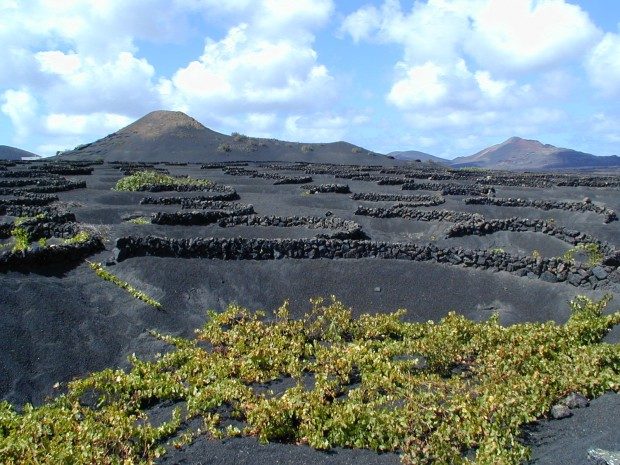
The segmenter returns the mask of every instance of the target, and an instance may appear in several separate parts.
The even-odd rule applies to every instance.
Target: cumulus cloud
[[[523,71],[552,67],[573,58],[582,56],[598,39],[600,32],[590,19],[587,13],[578,6],[562,0],[512,0],[508,2],[501,0],[487,0],[471,14],[471,29],[465,44],[465,49],[476,61],[482,67],[496,72]]]
[[[47,132],[52,135],[80,135],[86,133],[90,133],[102,130],[105,131],[112,131],[131,123],[132,119],[123,115],[107,113],[73,114],[54,113],[46,116],[44,122],[44,127]]]
[[[375,43],[394,44],[402,48],[402,57],[394,66],[393,80],[385,95],[386,101],[402,112],[403,119],[414,132],[406,137],[419,141],[429,131],[440,131],[452,141],[443,146],[458,150],[472,146],[474,140],[486,134],[535,134],[541,131],[553,131],[558,124],[568,122],[567,112],[561,109],[560,102],[569,97],[579,80],[574,74],[584,56],[600,41],[602,33],[580,6],[562,0],[433,0],[414,2],[410,9],[404,9],[399,0],[385,0],[379,5],[365,6],[347,16],[341,24],[340,32],[356,42],[366,41]],[[591,55],[590,77],[606,94],[616,93],[620,77],[603,81],[603,69],[619,64],[615,40],[617,36],[608,34]]]
[[[363,7],[345,18],[340,29],[355,41],[372,40],[403,45],[405,53],[405,61],[413,63],[454,61],[457,57],[465,57],[477,62],[482,68],[495,72],[527,71],[552,66],[582,54],[598,40],[600,32],[581,8],[562,0],[478,0],[431,0],[415,3],[409,12],[403,11],[399,0],[385,0],[380,8],[369,6]]]
[[[272,128],[283,128],[287,114],[323,111],[336,96],[335,79],[320,61],[313,45],[315,31],[327,23],[334,11],[333,0],[300,0],[293,3],[283,0],[234,0],[226,3],[213,0],[111,0],[104,2],[52,2],[45,0],[35,0],[31,2],[1,2],[0,7],[0,60],[7,65],[0,68],[0,92],[4,92],[4,111],[22,139],[31,127],[48,134],[92,137],[157,108],[178,109],[192,113],[209,124],[249,124],[264,133]],[[182,66],[171,77],[158,75],[152,63],[140,55],[140,41],[159,43],[184,42],[190,35],[206,37],[202,56]],[[199,30],[207,19],[231,25],[223,38],[211,38],[208,30]],[[19,99],[28,101],[33,111],[19,110]],[[204,20],[199,26],[196,20],[201,16]],[[11,89],[17,81],[21,89]]]
[[[74,52],[65,53],[60,51],[42,51],[35,54],[35,58],[39,62],[41,72],[48,76],[48,85],[45,98],[49,111],[54,112],[62,111],[71,113],[104,112],[112,112],[135,116],[157,107],[158,96],[156,88],[152,80],[155,73],[154,67],[144,59],[139,59],[129,52],[122,52],[109,60],[102,61],[90,56],[81,56]]]
[[[25,90],[8,89],[2,95],[0,110],[7,115],[15,129],[16,140],[22,142],[30,135],[32,131],[36,130],[35,124],[37,119],[38,103],[35,97]]]
[[[457,59],[454,63],[440,65],[430,61],[420,65],[408,65],[404,62],[399,62],[396,67],[399,76],[387,96],[388,101],[402,110],[411,111],[440,109],[444,111],[455,111],[462,114],[464,110],[498,110],[508,106],[512,107],[525,101],[531,99],[531,89],[527,86],[519,86],[513,81],[494,79],[488,71],[470,71],[464,59]],[[446,122],[450,122],[449,117]]]
[[[171,79],[163,79],[160,83],[160,91],[167,106],[184,109],[210,120],[221,117],[222,112],[228,115],[243,112],[282,112],[316,111],[336,97],[334,79],[327,68],[319,63],[317,54],[313,47],[314,38],[312,29],[326,23],[333,8],[332,1],[300,1],[293,4],[281,1],[270,0],[259,2],[259,11],[248,20],[229,29],[225,37],[220,40],[207,39],[202,56],[176,72]]]
[[[593,49],[586,60],[586,68],[592,83],[606,96],[620,96],[620,34],[612,33],[607,33],[603,38]]]

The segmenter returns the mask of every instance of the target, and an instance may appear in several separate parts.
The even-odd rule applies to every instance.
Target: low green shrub
[[[30,240],[30,236],[28,232],[24,227],[18,226],[11,230],[11,235],[14,240],[13,249],[12,247],[13,252],[19,252],[27,250],[29,246]]]
[[[25,223],[26,222],[34,220],[43,220],[47,217],[46,216],[45,214],[39,214],[31,217],[29,216],[24,216],[16,218],[14,222],[14,226],[19,226]]]
[[[66,244],[79,244],[83,243],[87,241],[91,238],[90,234],[85,231],[80,231],[72,237],[64,240],[65,245]]]
[[[586,255],[587,259],[587,266],[594,267],[600,264],[604,258],[604,255],[600,249],[599,245],[595,243],[586,243],[584,244],[579,244],[565,252],[561,258],[565,261],[571,263],[575,263],[575,255],[582,253]]]
[[[231,136],[235,142],[248,142],[249,138],[248,136],[237,132],[233,132],[232,134],[231,132]]]
[[[232,149],[230,144],[226,143],[222,143],[218,145],[217,150],[219,152],[230,152]]]
[[[607,390],[620,390],[620,345],[601,342],[611,327],[620,323],[620,312],[603,315],[608,297],[596,303],[582,296],[571,302],[572,314],[567,323],[524,323],[502,328],[496,316],[480,324],[452,312],[438,322],[412,323],[403,321],[404,311],[353,318],[351,310],[335,300],[314,299],[312,310],[301,319],[291,319],[286,303],[270,317],[231,304],[223,313],[210,312],[208,321],[193,340],[151,333],[173,349],[149,362],[130,356],[131,371],[108,369],[70,383],[66,394],[37,409],[27,405],[20,414],[7,403],[0,403],[0,463],[151,464],[165,452],[164,445],[182,447],[204,431],[214,437],[252,435],[263,441],[285,441],[325,449],[337,446],[400,452],[404,464],[517,464],[527,459],[530,452],[519,440],[521,426],[547,414],[555,401],[575,390],[593,398]],[[155,428],[149,420],[149,407],[162,402],[183,402],[185,413],[176,408],[170,418]],[[264,384],[290,377],[294,385],[280,393],[265,392]],[[201,417],[204,425],[198,430],[184,430],[184,421]],[[241,422],[239,427],[230,426],[230,418]]]
[[[146,303],[147,304],[159,309],[162,307],[160,303],[143,292],[138,290],[129,284],[103,268],[101,264],[88,261],[89,266],[93,269],[98,276],[107,281],[111,282],[116,285],[125,290],[134,297]]]
[[[140,217],[133,218],[129,220],[128,221],[128,222],[136,225],[142,225],[151,224],[151,222],[149,218],[142,216]]]
[[[146,170],[134,173],[119,180],[115,185],[114,190],[121,191],[139,191],[149,186],[154,185],[179,186],[191,186],[207,188],[214,186],[212,181],[204,179],[195,179],[187,177],[175,177],[155,171],[150,171]]]

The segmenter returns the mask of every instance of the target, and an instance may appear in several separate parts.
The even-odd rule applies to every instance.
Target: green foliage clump
[[[570,263],[575,263],[575,254],[581,253],[585,254],[587,258],[587,266],[594,267],[600,264],[604,258],[604,255],[600,249],[599,245],[595,243],[586,243],[584,244],[579,244],[565,252],[562,257],[563,260]]]
[[[232,149],[229,143],[222,143],[218,145],[217,150],[219,152],[230,152]]]
[[[107,281],[111,282],[116,285],[125,290],[137,299],[141,300],[147,304],[159,309],[161,308],[161,304],[143,292],[138,290],[126,282],[104,269],[101,264],[88,261],[89,266],[93,269],[98,276]]]
[[[80,244],[85,242],[89,240],[90,239],[90,235],[85,231],[80,231],[72,237],[67,239],[65,239],[64,243],[67,244]]]
[[[496,248],[493,248],[489,251],[493,254],[501,254],[505,253],[505,250],[503,248],[499,247],[494,247]]]
[[[193,340],[152,333],[174,349],[150,362],[130,356],[131,371],[109,369],[70,383],[68,393],[39,408],[27,406],[21,414],[16,412],[6,403],[0,405],[0,463],[24,463],[153,463],[164,451],[163,445],[182,447],[204,431],[214,437],[253,435],[261,441],[286,441],[326,449],[336,446],[400,452],[404,464],[517,464],[528,458],[529,450],[519,442],[520,426],[546,414],[559,398],[575,390],[592,397],[609,390],[620,391],[620,345],[601,342],[606,333],[620,322],[620,313],[602,314],[609,298],[596,302],[580,296],[571,303],[573,313],[567,323],[525,323],[502,328],[496,316],[479,324],[452,312],[438,322],[412,323],[403,321],[404,311],[353,318],[352,311],[337,301],[313,300],[313,309],[301,319],[291,319],[286,303],[270,317],[231,304],[223,313],[209,312],[209,319]],[[184,402],[185,411],[175,410],[169,419],[155,428],[149,421],[148,408],[161,402]],[[266,384],[292,378],[293,386],[277,394],[264,388]],[[182,426],[195,417],[204,420],[200,430],[187,430]],[[230,419],[240,421],[241,427],[230,426]]]
[[[27,250],[29,246],[30,240],[30,236],[28,232],[24,227],[18,226],[11,230],[11,234],[14,240],[14,244],[12,250],[14,252],[19,252]]]
[[[248,136],[237,132],[233,132],[232,134],[231,132],[231,136],[235,142],[248,142],[249,138]]]
[[[130,223],[137,225],[143,225],[150,224],[151,222],[149,218],[142,216],[134,218],[133,218],[127,221]]]
[[[183,178],[175,177],[155,171],[144,170],[135,173],[119,180],[115,185],[114,190],[121,191],[139,191],[154,185],[175,186],[192,186],[200,188],[209,188],[215,186],[212,181],[204,179]]]
[[[308,153],[314,151],[314,150],[313,146],[306,144],[301,146],[301,152],[306,153]]]
[[[14,224],[15,226],[19,226],[27,222],[34,220],[43,220],[47,217],[46,216],[45,214],[39,214],[31,217],[29,216],[25,216],[19,217],[15,219]]]

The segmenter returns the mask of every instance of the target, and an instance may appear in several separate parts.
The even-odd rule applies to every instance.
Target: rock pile
[[[350,193],[350,189],[348,185],[340,184],[322,184],[320,185],[307,185],[299,186],[303,189],[307,191],[311,194],[322,193],[339,193],[343,194]]]
[[[537,232],[552,236],[569,244],[574,245],[591,243],[596,244],[606,256],[615,252],[615,248],[609,244],[601,241],[591,235],[571,229],[557,226],[551,221],[515,217],[504,219],[491,219],[487,220],[479,215],[478,216],[463,220],[452,226],[446,232],[446,237],[458,237],[474,235],[480,236],[500,231],[524,232],[526,231]]]
[[[441,196],[421,195],[407,195],[378,193],[355,193],[350,196],[354,200],[358,200],[376,202],[387,202],[391,201],[396,202],[402,202],[406,203],[410,206],[436,206],[445,203],[445,199]]]
[[[603,287],[616,286],[620,283],[620,273],[617,268],[602,266],[597,271],[578,264],[570,264],[556,258],[538,258],[513,256],[504,252],[496,253],[483,250],[473,250],[457,247],[441,248],[433,244],[394,243],[316,238],[306,239],[205,238],[173,239],[164,237],[148,236],[144,237],[128,236],[117,239],[112,260],[120,261],[131,257],[148,255],[166,257],[219,259],[224,260],[270,260],[287,258],[298,259],[356,259],[369,258],[423,261],[432,261],[449,265],[497,271],[505,271],[520,276],[544,280],[548,282],[565,282],[575,286],[592,289]]]
[[[615,211],[603,206],[600,206],[587,201],[577,202],[550,201],[515,198],[500,198],[478,197],[464,199],[465,204],[486,205],[493,205],[507,207],[529,207],[547,211],[553,209],[582,212],[590,211],[604,216],[604,222],[607,223],[618,220]]]
[[[403,218],[418,221],[440,221],[459,222],[470,221],[475,222],[484,220],[482,216],[476,213],[460,212],[444,210],[418,210],[410,205],[406,204],[397,204],[388,208],[369,208],[362,206],[358,206],[355,212],[356,215],[370,216],[377,218]]]
[[[491,188],[471,185],[463,185],[452,183],[440,184],[442,183],[428,183],[408,182],[402,185],[402,190],[420,190],[437,191],[441,193],[441,195],[462,195],[477,196],[493,194],[495,189]]]

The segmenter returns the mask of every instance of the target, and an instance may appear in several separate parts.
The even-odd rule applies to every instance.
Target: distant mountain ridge
[[[560,170],[583,169],[612,168],[620,168],[620,156],[600,156],[565,148],[560,148],[534,140],[525,139],[517,137],[512,137],[502,143],[491,146],[469,156],[458,157],[452,160],[443,160],[442,162],[452,167],[475,167],[488,169],[525,171],[530,170]],[[416,153],[413,151],[401,153]]]
[[[251,137],[240,134],[225,135],[209,129],[193,118],[181,112],[160,110],[148,114],[122,129],[94,142],[82,145],[58,155],[60,160],[99,159],[110,161],[184,162],[259,161],[292,161],[345,164],[394,164],[396,161],[387,156],[375,153],[346,142],[318,143],[300,143]]]
[[[425,162],[429,161],[437,163],[449,165],[451,162],[450,160],[435,156],[424,152],[413,150],[407,151],[394,151],[387,154],[388,156],[392,156],[398,159],[405,160],[420,160],[421,162]]]
[[[14,147],[4,145],[0,145],[0,159],[5,160],[20,160],[23,158],[40,158],[40,156],[28,151],[24,150]]]
[[[620,156],[599,156],[542,143],[538,141],[514,137],[469,156],[459,157],[449,160],[416,150],[390,152],[385,156],[346,142],[317,143],[288,142],[275,139],[257,138],[235,133],[227,135],[209,129],[193,118],[180,111],[153,111],[116,132],[96,141],[78,146],[74,149],[60,153],[57,158],[63,160],[99,159],[110,161],[181,162],[274,161],[377,165],[388,165],[408,163],[415,160],[438,163],[453,167],[473,167],[502,170],[554,170],[620,168]],[[34,156],[29,152],[21,151],[28,156]]]
[[[620,157],[614,156],[597,156],[587,153],[565,148],[560,148],[534,140],[523,139],[518,137],[512,137],[502,143],[494,145],[470,156],[454,158],[450,166],[459,167],[475,167],[506,170],[546,170],[569,169],[580,169],[614,167],[620,167]]]

